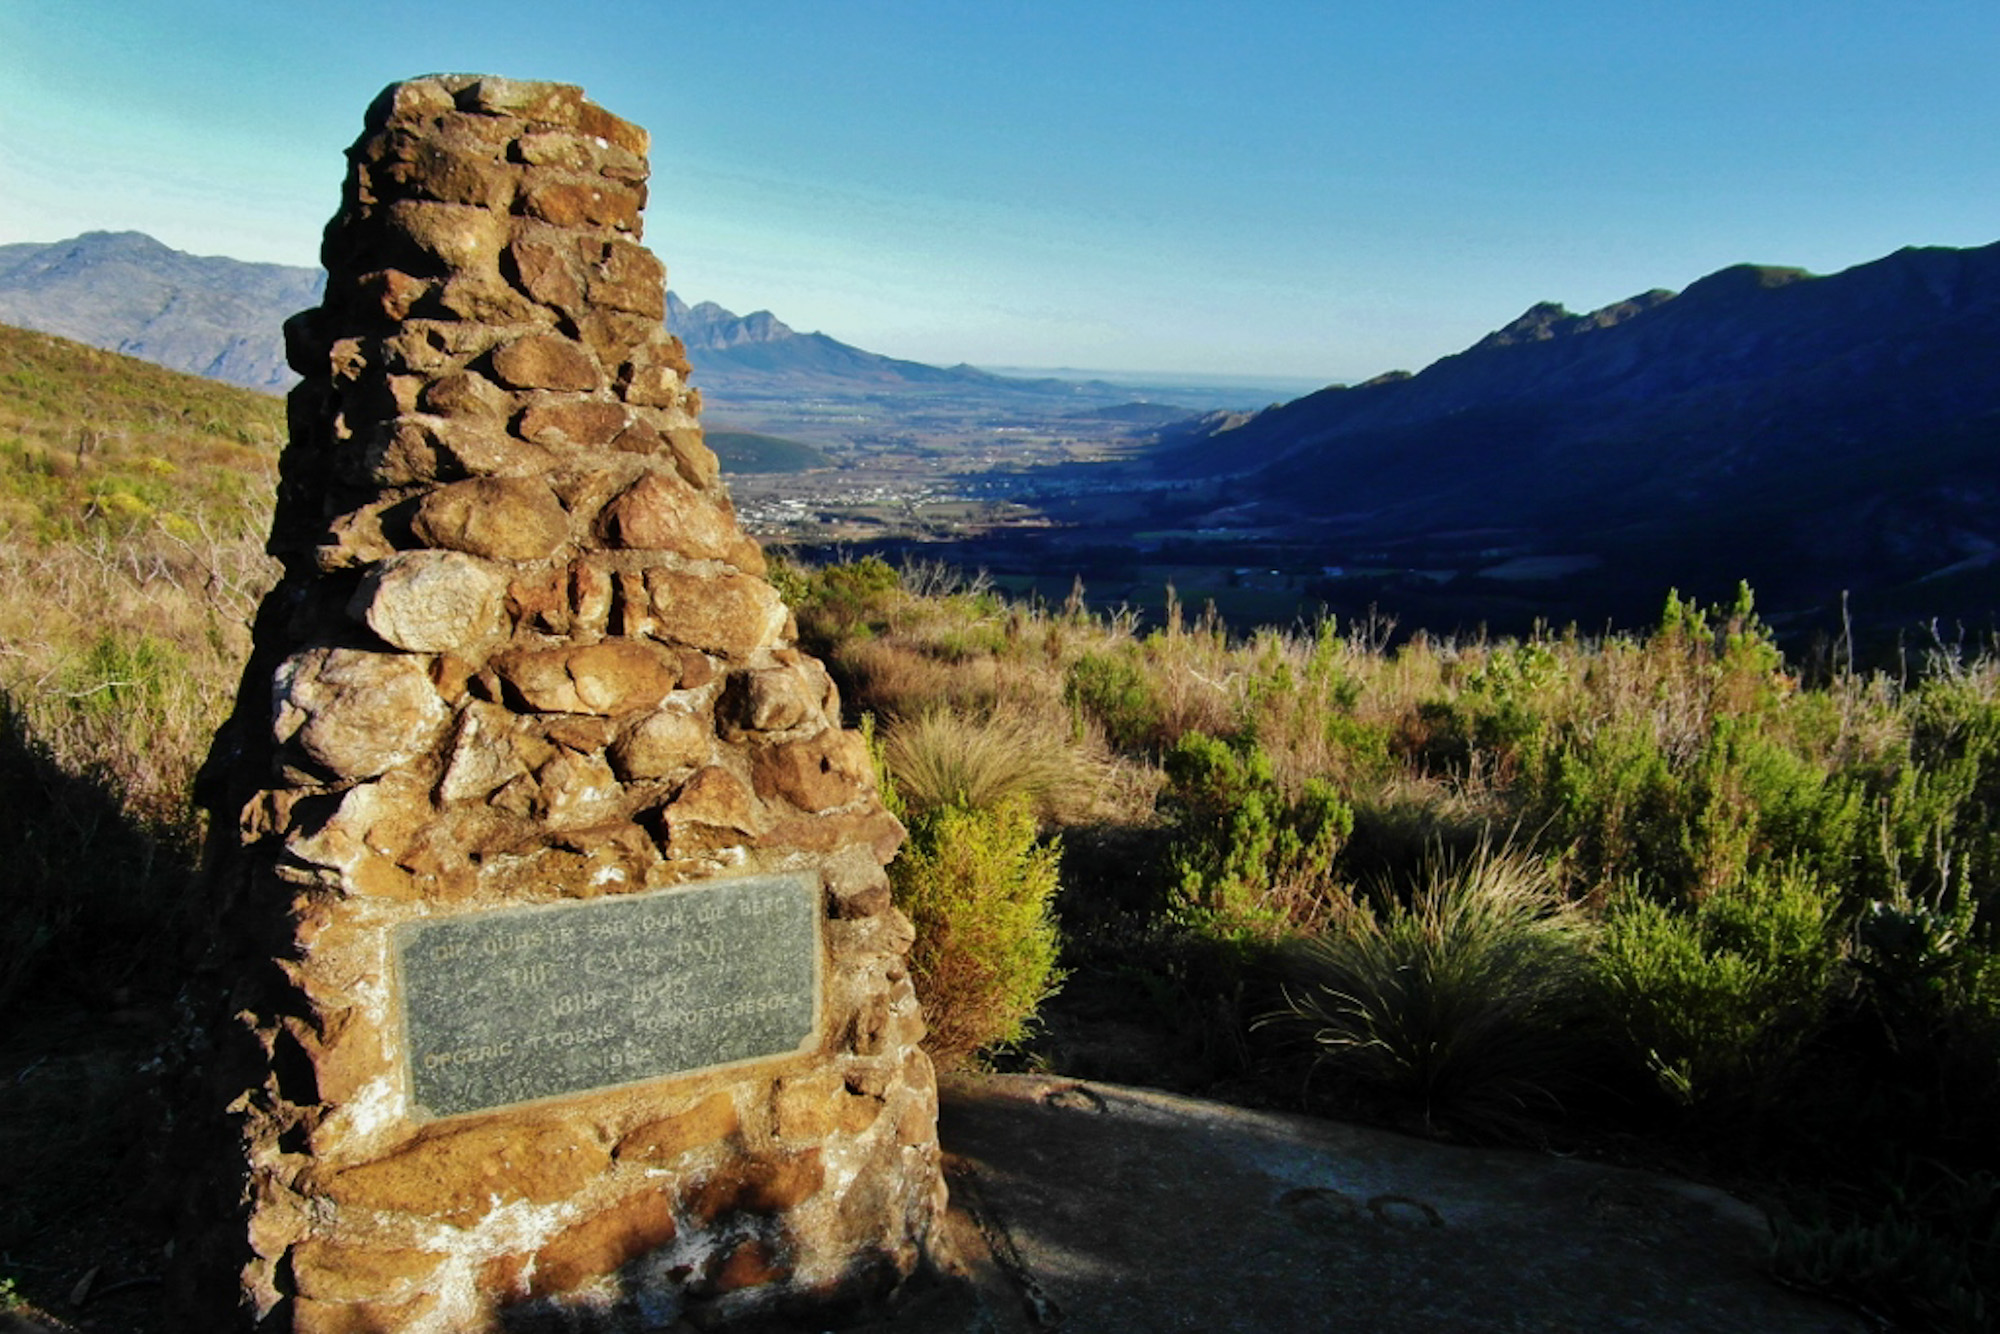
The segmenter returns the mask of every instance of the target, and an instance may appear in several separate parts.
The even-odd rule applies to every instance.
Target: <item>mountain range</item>
[[[990,395],[1072,401],[1097,405],[1129,400],[1132,390],[1102,381],[1000,376],[965,363],[941,367],[867,351],[818,332],[799,333],[765,309],[742,317],[710,301],[691,306],[669,291],[666,325],[683,339],[704,393],[763,395],[790,393]]]
[[[2000,243],[1973,249],[1913,248],[1825,277],[1786,267],[1742,265],[1581,314],[1549,301],[1415,374],[1397,372],[1261,410],[1183,418],[1111,385],[1016,378],[891,358],[791,327],[766,310],[745,316],[669,294],[668,323],[687,343],[696,378],[714,408],[840,399],[892,417],[946,403],[979,416],[995,404],[1155,431],[1155,443],[1136,465],[1065,475],[1043,495],[1078,544],[1141,545],[1140,533],[1193,532],[1199,541],[1270,542],[1270,558],[1333,571],[1330,600],[1377,597],[1414,606],[1432,624],[1508,605],[1526,616],[1643,619],[1668,585],[1719,597],[1746,577],[1773,606],[1822,609],[1851,592],[1861,613],[1915,609],[1992,619],[2000,582]],[[54,244],[0,246],[0,318],[216,378],[274,391],[289,383],[276,332],[284,316],[318,301],[318,270],[185,255],[139,233],[93,233]],[[1378,583],[1355,580],[1355,570],[1386,572]]]
[[[298,379],[285,364],[280,329],[287,316],[318,303],[325,279],[320,269],[189,255],[138,232],[90,232],[61,242],[0,245],[0,322],[52,333],[176,369],[259,390],[282,392]],[[798,333],[767,310],[739,316],[710,301],[691,305],[669,292],[667,325],[687,343],[697,382],[712,401],[806,394],[921,396],[935,393],[1097,405],[1126,401],[1133,391],[1100,382],[998,376],[968,365],[941,367],[875,354],[820,333]]]
[[[1827,277],[1783,267],[1731,266],[1676,292],[1653,290],[1585,315],[1540,303],[1481,341],[1418,372],[1322,391],[1241,420],[1163,430],[1148,463],[1155,483],[1184,485],[1178,507],[1190,524],[1222,511],[1239,527],[1309,529],[1321,544],[1356,551],[1391,546],[1437,566],[1469,547],[1503,558],[1562,555],[1611,577],[1658,592],[1674,581],[1719,584],[1742,576],[1794,606],[1976,574],[2000,559],[2000,244],[1974,249],[1908,249]]]

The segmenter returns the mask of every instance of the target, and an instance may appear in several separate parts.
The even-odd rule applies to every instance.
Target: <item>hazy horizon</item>
[[[1152,388],[1168,389],[1179,388],[1266,390],[1298,396],[1324,388],[1333,382],[1307,377],[1230,373],[1173,372],[1150,368],[1084,368],[1068,366],[1036,366],[987,364],[974,367],[992,374],[1022,378],[1046,378],[1083,381],[1098,380],[1139,389]]]

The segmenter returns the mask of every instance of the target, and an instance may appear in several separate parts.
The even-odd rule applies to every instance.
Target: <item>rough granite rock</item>
[[[512,630],[505,608],[507,577],[492,565],[471,556],[449,551],[414,551],[391,554],[371,568],[348,609],[380,637],[395,647],[418,653],[473,653]]]
[[[253,658],[197,788],[214,817],[207,879],[209,1045],[191,1101],[228,1112],[188,1132],[185,1230],[173,1290],[187,1328],[444,1334],[529,1328],[654,1329],[684,1317],[705,1326],[874,1293],[912,1273],[931,1244],[942,1204],[935,1089],[903,956],[911,940],[882,870],[901,838],[825,672],[790,643],[792,621],[735,515],[701,431],[683,348],[663,328],[665,269],[640,243],[648,137],[564,85],[452,74],[395,84],[370,106],[324,246],[324,304],[286,323],[287,354],[297,372],[270,545],[286,574],[257,614]],[[581,1091],[436,1117],[421,1113],[401,945],[409,932],[512,909],[559,931],[608,899],[782,873],[802,879],[814,946],[798,991],[812,1025],[796,1050],[621,1076],[615,1063]],[[646,972],[626,1003],[701,1004],[679,959],[715,953],[695,906],[669,949],[581,935],[561,963],[508,984],[558,1016],[600,1003],[579,986],[613,955]],[[490,1044],[423,1058],[533,1068],[503,1028]],[[508,962],[461,963],[466,984]]]

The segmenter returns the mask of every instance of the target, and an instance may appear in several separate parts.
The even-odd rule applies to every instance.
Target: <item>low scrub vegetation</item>
[[[274,398],[203,382],[48,336],[0,326],[0,832],[8,863],[0,925],[0,1010],[23,993],[103,995],[140,984],[167,985],[177,958],[169,948],[201,836],[188,796],[194,774],[228,706],[248,648],[248,618],[277,571],[262,551],[285,409]]]
[[[1223,936],[1272,937],[1288,930],[1312,930],[1344,905],[1331,873],[1335,857],[1353,827],[1353,814],[1330,782],[1314,776],[1290,794],[1278,783],[1269,755],[1253,740],[1241,737],[1233,746],[1199,732],[1188,732],[1175,741],[1162,760],[1166,778],[1160,809],[1176,833],[1168,852],[1176,918],[1198,931]]]
[[[992,809],[940,806],[909,818],[910,839],[890,869],[892,887],[918,933],[909,964],[929,1027],[928,1049],[942,1067],[957,1067],[980,1050],[1016,1044],[1025,1037],[1037,1008],[1059,985],[1057,930],[1051,912],[1058,883],[1058,849],[1038,840],[1035,822],[1022,799],[1013,796]]]
[[[1150,1024],[1205,1058],[1191,1088],[1401,1121],[1458,1136],[1587,1144],[1644,1135],[1660,1155],[1763,1192],[1782,1218],[1778,1265],[1796,1281],[1872,1301],[1923,1327],[1975,1329],[2000,1280],[1991,1234],[2000,1062],[2000,657],[1941,650],[1901,677],[1840,672],[1803,681],[1756,616],[1749,591],[1716,608],[1668,597],[1658,627],[1644,634],[1464,642],[1328,624],[1232,636],[1210,614],[1188,620],[1174,603],[1149,632],[1125,614],[1004,603],[978,585],[867,561],[787,574],[810,646],[825,654],[857,707],[890,718],[907,746],[971,759],[977,743],[935,741],[944,728],[986,726],[1010,760],[980,760],[984,781],[903,754],[897,769],[944,809],[967,810],[1011,816],[1030,809],[1065,847],[1058,908],[1071,984],[1123,985],[1122,1022]],[[1063,807],[1036,776],[1057,752],[1090,759],[1092,800]],[[1027,1058],[1067,1068],[1053,1036]],[[934,915],[923,929],[943,949],[953,927]],[[949,982],[933,975],[933,1009],[952,1006]]]

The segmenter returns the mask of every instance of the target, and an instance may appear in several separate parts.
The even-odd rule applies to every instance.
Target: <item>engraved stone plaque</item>
[[[730,878],[662,891],[411,922],[395,928],[393,944],[413,1117],[441,1117],[794,1053],[813,1043],[819,1019],[819,885],[811,873]]]

